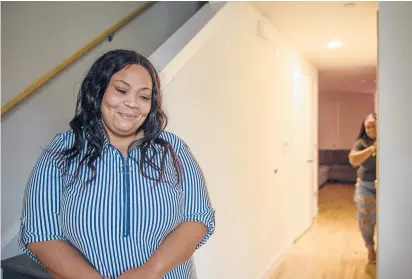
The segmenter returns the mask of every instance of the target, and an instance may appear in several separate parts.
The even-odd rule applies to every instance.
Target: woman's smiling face
[[[152,98],[152,80],[150,75],[146,69],[140,65],[132,65],[121,70],[113,75],[102,99],[101,110],[103,121],[109,135],[120,137],[128,137],[136,134],[139,127],[143,124],[151,110]]]

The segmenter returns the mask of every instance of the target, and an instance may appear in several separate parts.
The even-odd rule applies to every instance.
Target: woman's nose
[[[138,108],[139,106],[138,99],[139,98],[135,96],[131,94],[132,95],[127,96],[124,102],[125,105],[131,108]]]

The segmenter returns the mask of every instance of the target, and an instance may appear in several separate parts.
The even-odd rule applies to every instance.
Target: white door
[[[312,89],[311,93],[312,105],[312,126],[311,130],[312,134],[313,158],[313,168],[312,166],[313,174],[312,172],[313,177],[312,181],[313,185],[312,184],[313,194],[313,211],[312,209],[313,214],[312,217],[315,218],[318,214],[319,209],[318,206],[319,182],[318,178],[319,170],[319,155],[318,157],[319,152],[318,141],[319,122],[318,117],[319,113],[318,106],[319,108],[318,89],[318,82],[317,77],[312,77]]]
[[[318,159],[317,131],[317,124],[318,120],[317,105],[318,100],[317,95],[317,81],[313,76],[307,75],[308,95],[308,110],[307,127],[310,141],[306,141],[308,153],[307,163],[309,171],[309,175],[311,183],[311,217],[312,219],[317,216],[318,212],[318,174],[319,170]]]
[[[307,76],[303,71],[293,70],[293,76],[292,99],[292,117],[291,149],[291,156],[292,160],[291,171],[291,192],[293,196],[292,214],[294,220],[293,229],[293,236],[295,240],[303,234],[312,225],[313,215],[313,162],[314,158],[313,145],[313,136],[312,132],[313,128],[312,97],[312,86],[311,77]]]

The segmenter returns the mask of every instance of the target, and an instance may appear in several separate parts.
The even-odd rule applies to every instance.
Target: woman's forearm
[[[154,270],[161,278],[178,266],[184,263],[191,258],[200,242],[203,240],[207,233],[208,229],[205,225],[195,222],[185,222],[178,226],[164,241],[156,252],[152,256],[146,264],[149,268]]]
[[[360,151],[351,151],[349,155],[349,160],[352,166],[358,166],[365,162],[375,151],[374,147],[372,146]]]
[[[47,241],[28,244],[28,249],[34,253],[41,262],[45,265],[51,275],[56,279],[103,279],[102,275],[90,265],[80,253],[76,249],[66,242],[61,240],[54,240],[50,241]]]

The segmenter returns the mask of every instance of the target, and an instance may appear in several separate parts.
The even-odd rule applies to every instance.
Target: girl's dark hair
[[[377,115],[376,113],[372,113],[370,114],[368,114],[364,120],[363,120],[361,125],[360,132],[357,139],[361,139],[365,141],[367,143],[368,143],[373,139],[370,139],[366,132],[365,124],[365,120],[371,115],[375,119],[377,119]]]
[[[113,75],[119,71],[132,65],[140,65],[146,69],[150,75],[152,80],[152,101],[150,111],[145,121],[138,129],[136,133],[143,131],[145,136],[129,145],[129,150],[133,147],[140,147],[141,156],[139,161],[140,171],[145,177],[159,182],[163,177],[165,169],[167,154],[170,153],[179,183],[181,178],[181,167],[172,146],[166,141],[158,137],[165,128],[167,124],[167,117],[162,108],[162,96],[159,77],[157,72],[154,67],[147,58],[133,51],[127,50],[115,50],[107,52],[103,55],[93,64],[83,82],[80,89],[77,100],[75,115],[70,124],[74,134],[75,138],[73,146],[63,152],[62,157],[67,172],[69,166],[76,160],[80,160],[74,175],[74,179],[78,178],[81,169],[85,165],[91,169],[93,173],[93,177],[86,182],[90,182],[96,179],[96,168],[94,163],[103,153],[105,138],[109,139],[102,123],[101,106],[103,97]],[[148,176],[150,174],[157,173],[157,177]]]

